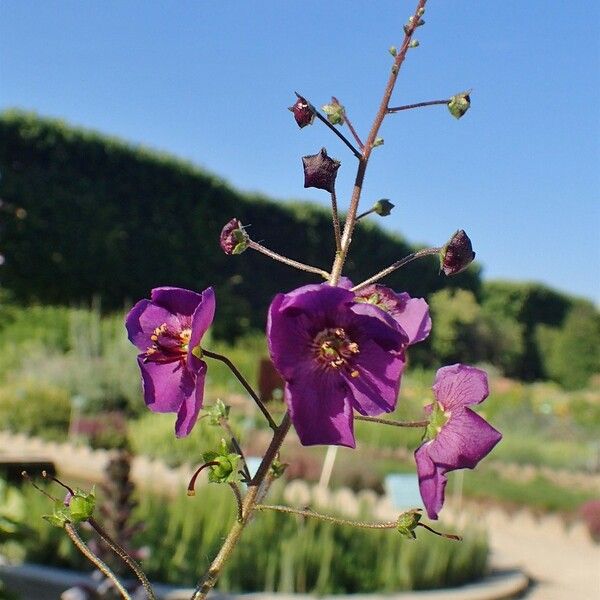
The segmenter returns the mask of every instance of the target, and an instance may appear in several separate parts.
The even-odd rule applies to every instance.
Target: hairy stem
[[[438,254],[441,250],[441,248],[427,248],[413,253],[394,263],[388,267],[377,273],[368,279],[353,287],[351,291],[356,292],[381,279],[398,269],[415,260],[423,257]]]
[[[238,485],[234,482],[229,482],[228,484],[234,495],[236,499],[237,506],[238,512],[238,517],[237,519],[240,523],[243,519],[243,513],[242,498],[240,490]]]
[[[395,107],[391,107],[387,109],[387,113],[391,114],[402,111],[417,108],[430,106],[437,105],[448,105],[452,99],[446,99],[444,100],[438,100],[422,102]]]
[[[327,280],[330,276],[328,272],[322,269],[305,264],[283,256],[271,250],[252,240],[248,240],[248,247],[253,249],[273,259],[303,271],[317,274]]]
[[[143,586],[149,600],[158,600],[147,577],[141,567],[128,553],[125,549],[114,540],[110,536],[106,531],[95,519],[90,517],[87,521],[90,525],[98,534],[106,544],[133,572]]]
[[[268,422],[270,427],[275,431],[278,429],[277,425],[267,409],[256,393],[244,377],[231,361],[230,359],[223,355],[203,349],[202,350],[202,355],[222,362],[228,366],[228,367],[253,399],[265,417]]]
[[[70,523],[65,523],[64,528],[68,536],[76,547],[95,567],[111,581],[123,599],[124,600],[131,600],[131,597],[127,591],[119,581],[116,576],[112,571],[100,558],[96,556],[80,537],[74,526]]]
[[[333,133],[343,141],[346,146],[350,149],[357,159],[361,160],[362,156],[360,151],[356,149],[352,143],[333,125],[329,122],[327,118],[322,115],[315,107],[311,105],[313,109],[314,113],[318,119],[326,125]]]
[[[337,285],[347,256],[353,233],[365,175],[370,156],[381,125],[387,113],[390,99],[396,83],[397,78],[408,51],[411,40],[420,18],[421,13],[425,6],[427,0],[419,0],[412,20],[406,28],[403,43],[395,58],[383,95],[381,102],[362,152],[356,175],[348,212],[341,241],[342,248],[341,252],[337,253],[333,264],[329,281],[331,285]]]
[[[268,480],[269,470],[291,426],[291,418],[287,411],[281,423],[277,428],[270,444],[242,502],[242,519],[234,523],[218,553],[207,571],[193,593],[191,600],[204,600],[214,587],[223,568],[238,542],[255,509],[263,483]]]
[[[309,509],[300,509],[279,505],[269,505],[257,504],[255,507],[256,510],[265,511],[269,510],[296,515],[309,518],[314,518],[320,520],[329,522],[340,525],[347,525],[359,528],[372,529],[394,529],[397,525],[396,521],[390,522],[372,522],[358,521],[340,518],[316,512]]]
[[[341,240],[340,223],[337,204],[337,199],[335,190],[335,186],[331,194],[332,217],[336,249],[336,253],[339,253],[341,250]]]
[[[355,415],[353,419],[369,422],[399,427],[416,428],[426,427],[430,424],[428,420],[412,421],[403,421],[380,418],[376,417],[372,417],[360,415]]]

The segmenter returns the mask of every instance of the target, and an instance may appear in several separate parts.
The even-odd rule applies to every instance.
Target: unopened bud
[[[73,522],[80,522],[88,520],[93,514],[96,504],[95,491],[93,487],[89,493],[79,489],[75,490],[75,494],[71,497],[69,505],[70,516],[71,516]]]
[[[300,128],[302,128],[313,123],[315,114],[313,108],[307,100],[300,95],[296,94],[298,98],[297,100],[289,109],[293,114],[296,122]]]
[[[322,148],[320,152],[314,155],[309,155],[302,157],[304,173],[304,188],[314,187],[325,190],[331,193],[334,191],[335,181],[338,169],[341,163],[338,161],[329,157],[325,148]]]
[[[416,529],[422,516],[421,509],[413,509],[400,514],[397,520],[396,525],[397,531],[404,537],[411,539],[416,539],[415,529]]]
[[[333,125],[343,125],[345,117],[345,110],[344,108],[335,97],[332,97],[331,103],[323,105],[322,109],[325,113],[329,122]]]
[[[207,413],[209,417],[209,421],[211,425],[217,426],[221,424],[221,419],[228,419],[230,411],[230,407],[224,404],[221,399],[217,399],[214,405],[209,407]]]
[[[458,230],[440,251],[440,259],[441,263],[440,268],[447,276],[454,275],[459,273],[466,269],[475,258],[475,253],[472,249],[472,243],[468,236],[464,230]]]
[[[384,139],[380,137],[376,137],[376,138],[373,143],[373,147],[375,147],[380,146],[384,144]]]
[[[455,118],[460,119],[467,112],[470,107],[470,92],[465,92],[452,96],[448,104],[448,108],[450,112]]]
[[[409,44],[409,48],[417,48],[420,44],[418,40],[417,39],[413,39]]]
[[[240,221],[236,218],[232,218],[222,229],[220,236],[220,245],[225,254],[230,255],[240,254],[248,248],[249,237]]]
[[[374,205],[372,210],[378,215],[383,217],[388,216],[392,213],[391,212],[395,205],[387,199],[379,199]]]
[[[397,49],[396,47],[392,45],[389,49],[389,53],[394,57],[396,57],[397,53]]]
[[[229,452],[226,441],[221,439],[221,445],[219,451],[210,451],[203,454],[203,458],[206,462],[210,469],[208,477],[209,482],[218,483],[231,483],[240,481],[240,476],[238,470],[238,463],[240,459],[240,455]]]

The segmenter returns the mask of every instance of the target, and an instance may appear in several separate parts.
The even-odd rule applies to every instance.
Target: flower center
[[[351,339],[343,328],[328,328],[318,333],[313,340],[313,348],[315,356],[319,363],[325,367],[334,369],[351,368],[350,359],[360,353],[358,344]],[[355,368],[349,373],[353,377],[359,377],[359,372]]]
[[[435,402],[430,416],[429,423],[426,429],[425,436],[428,440],[435,439],[449,419],[451,415],[450,411],[446,411],[442,405],[438,402]]]
[[[191,328],[185,328],[178,331],[171,328],[165,323],[155,328],[151,336],[152,345],[145,351],[146,359],[158,362],[169,362],[184,359],[189,350],[189,344],[191,337]]]

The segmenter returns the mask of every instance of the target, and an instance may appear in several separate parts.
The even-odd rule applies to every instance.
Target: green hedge
[[[220,180],[187,163],[165,155],[27,113],[9,111],[0,114],[0,185],[3,265],[0,271],[0,280],[19,301],[52,304],[88,303],[93,296],[98,297],[106,309],[122,308],[124,303],[147,296],[149,288],[167,284],[200,289],[214,284],[219,299],[216,335],[231,337],[251,328],[263,329],[267,305],[275,293],[309,282],[306,275],[250,252],[241,257],[227,257],[219,250],[218,239],[222,225],[234,215],[252,226],[253,235],[278,252],[325,268],[334,251],[329,212],[310,204],[277,202],[258,196],[238,193]],[[371,223],[364,223],[357,232],[347,272],[358,281],[413,250],[401,237],[389,234]],[[477,266],[451,280],[438,275],[437,259],[417,261],[389,278],[389,285],[423,297],[445,286],[462,287],[478,293],[480,282]]]

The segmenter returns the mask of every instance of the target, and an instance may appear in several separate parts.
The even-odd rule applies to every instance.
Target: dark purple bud
[[[236,218],[232,218],[222,229],[220,236],[220,245],[225,254],[230,255],[240,254],[248,248],[249,237],[240,221]]]
[[[458,230],[440,251],[441,269],[448,276],[457,274],[466,269],[476,256],[472,249],[472,243],[468,236],[464,230]]]
[[[298,98],[296,102],[289,109],[293,114],[297,124],[301,128],[312,124],[315,116],[313,108],[305,98],[296,94]]]
[[[319,153],[302,157],[303,166],[305,179],[304,184],[305,188],[313,187],[333,193],[337,171],[341,163],[338,161],[329,157],[325,148],[322,148]]]

